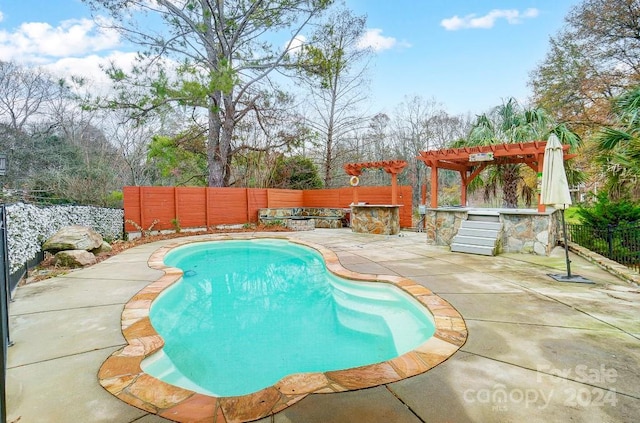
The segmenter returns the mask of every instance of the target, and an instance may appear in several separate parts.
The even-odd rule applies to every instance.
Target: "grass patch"
[[[565,210],[565,219],[567,224],[582,224],[582,220],[579,214],[578,213],[578,207],[574,206],[569,208]]]

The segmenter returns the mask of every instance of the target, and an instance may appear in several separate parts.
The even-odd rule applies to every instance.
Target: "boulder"
[[[90,251],[99,248],[103,242],[103,237],[90,227],[76,225],[65,227],[61,229],[44,243],[43,250],[55,253],[59,251],[70,250],[83,250]]]
[[[105,241],[103,241],[101,245],[97,248],[93,250],[91,250],[92,253],[96,255],[98,254],[112,251],[112,248],[110,244]]]
[[[91,265],[96,263],[96,259],[95,255],[90,252],[83,250],[75,249],[77,250],[68,250],[57,252],[54,257],[54,262],[56,266],[75,268],[87,266]]]

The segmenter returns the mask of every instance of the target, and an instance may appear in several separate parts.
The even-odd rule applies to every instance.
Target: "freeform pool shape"
[[[174,421],[183,422],[207,421],[232,423],[252,421],[278,412],[311,394],[333,393],[366,388],[394,382],[425,372],[452,356],[466,342],[467,332],[464,321],[458,312],[448,303],[422,286],[405,277],[382,275],[366,275],[350,271],[342,267],[335,253],[321,246],[297,240],[293,235],[289,241],[313,248],[321,254],[328,270],[334,274],[350,280],[391,285],[395,286],[412,296],[430,312],[435,323],[435,333],[422,344],[399,356],[382,362],[344,370],[298,373],[286,376],[273,385],[247,395],[218,397],[197,392],[166,383],[144,372],[141,367],[142,360],[161,350],[165,342],[152,325],[149,317],[151,304],[166,289],[182,278],[182,270],[163,264],[164,256],[174,248],[194,242],[193,240],[183,240],[156,250],[149,259],[149,267],[165,271],[165,275],[143,289],[126,304],[121,319],[122,329],[127,345],[114,353],[104,362],[98,374],[101,385],[115,396],[131,405]],[[274,237],[239,234],[228,234],[199,237],[195,241],[270,238]]]
[[[165,264],[182,270],[184,274],[180,282],[164,292],[153,304],[150,315],[152,325],[165,341],[164,349],[142,362],[142,371],[173,385],[216,396],[246,395],[275,384],[284,377],[292,374],[341,370],[390,360],[412,350],[422,344],[433,335],[435,328],[431,314],[414,298],[393,285],[350,281],[327,271],[321,255],[315,250],[283,240],[261,240],[214,241],[187,245],[171,250],[164,259]]]

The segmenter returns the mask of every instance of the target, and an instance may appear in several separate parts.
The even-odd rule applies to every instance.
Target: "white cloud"
[[[539,13],[538,9],[530,8],[521,12],[515,9],[495,9],[483,16],[478,16],[475,14],[470,14],[463,17],[455,16],[442,20],[441,24],[446,30],[453,31],[463,29],[487,29],[492,28],[498,19],[504,19],[511,25],[520,23],[525,19],[529,19],[537,17]]]
[[[81,76],[86,77],[101,84],[108,83],[108,78],[101,67],[108,67],[111,63],[128,71],[135,60],[137,53],[133,52],[123,52],[115,51],[106,56],[90,55],[83,57],[71,57],[58,60],[42,67],[54,74],[64,76]]]
[[[115,31],[107,30],[97,26],[94,21],[87,19],[75,19],[61,22],[59,26],[54,27],[47,23],[38,22],[24,23],[13,32],[9,32],[5,30],[0,30],[0,60],[39,64],[47,63],[56,58],[67,57],[79,57],[84,55],[113,49],[120,44],[120,37]]]
[[[382,34],[383,30],[378,28],[371,28],[373,29],[368,29],[358,43],[358,47],[363,49],[367,48],[371,48],[376,52],[390,49],[396,47],[410,47],[410,44],[406,42],[399,42],[396,38],[384,36]]]
[[[303,35],[297,35],[297,36],[293,38],[290,42],[286,43],[283,48],[286,49],[288,48],[288,52],[291,54],[296,55],[300,53],[300,50],[302,46],[306,41],[306,37]]]

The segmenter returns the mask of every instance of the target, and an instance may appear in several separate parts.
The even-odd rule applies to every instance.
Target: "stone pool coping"
[[[112,354],[103,364],[98,373],[99,382],[109,392],[128,404],[176,422],[199,422],[238,423],[256,420],[281,411],[310,394],[334,393],[362,389],[399,381],[425,372],[446,360],[465,344],[467,337],[467,329],[463,318],[449,303],[409,278],[387,275],[369,275],[351,271],[342,267],[336,254],[326,247],[284,236],[261,235],[253,234],[249,236],[237,235],[218,235],[189,240],[183,240],[164,246],[153,252],[148,261],[149,267],[166,272],[163,276],[148,285],[131,298],[124,308],[121,320],[122,333],[128,345]],[[157,333],[150,322],[149,313],[152,302],[165,289],[182,278],[182,270],[164,265],[163,258],[172,248],[196,242],[232,240],[238,239],[283,239],[318,250],[324,258],[328,270],[341,277],[353,280],[393,284],[413,296],[433,314],[436,330],[432,337],[415,349],[391,360],[345,370],[311,373],[303,373],[286,376],[274,385],[247,395],[231,397],[214,397],[168,384],[145,373],[140,366],[143,359],[162,348],[164,341]]]

